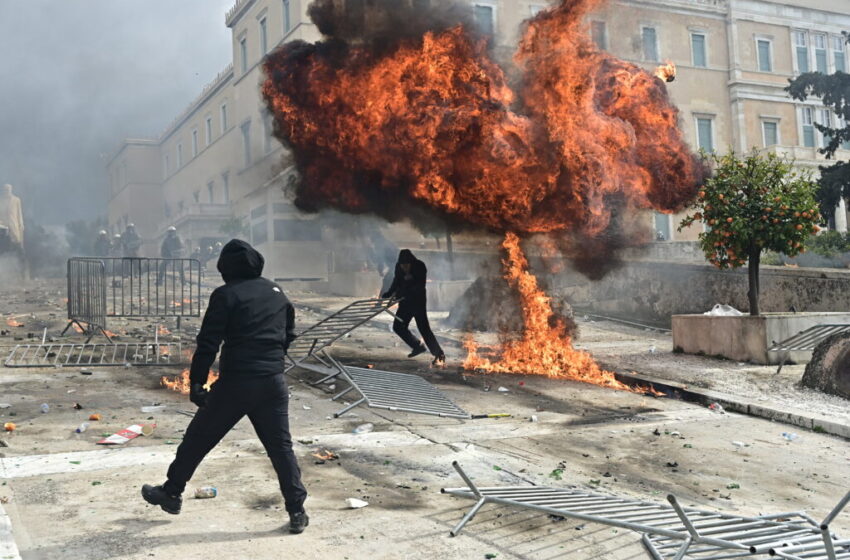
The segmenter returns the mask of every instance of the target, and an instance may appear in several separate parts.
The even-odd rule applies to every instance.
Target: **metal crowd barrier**
[[[341,374],[341,370],[333,364],[332,358],[327,354],[327,348],[340,338],[346,335],[383,312],[391,313],[388,309],[399,302],[395,298],[375,298],[355,301],[296,335],[287,352],[289,362],[286,371],[299,367],[324,374],[326,376],[313,384],[322,383]],[[314,365],[307,362],[312,359],[319,363]]]
[[[833,335],[850,332],[850,324],[821,324],[806,329],[778,343],[774,341],[773,345],[768,350],[768,352],[786,352],[786,354],[781,361],[776,373],[778,374],[787,361],[787,352],[795,351],[812,351],[823,341]]]
[[[468,486],[460,488],[443,488],[441,492],[477,501],[450,533],[456,536],[485,504],[491,503],[632,530],[642,534],[642,542],[653,560],[678,560],[691,559],[708,560],[779,557],[791,560],[850,560],[850,540],[843,540],[829,530],[829,525],[850,501],[850,491],[844,496],[822,522],[818,523],[804,512],[794,512],[755,517],[747,517],[681,507],[674,495],[668,495],[669,506],[655,503],[585,492],[573,489],[536,486],[514,487],[477,487],[456,461],[452,465]]]
[[[14,368],[39,367],[95,366],[103,367],[132,365],[136,366],[173,365],[185,363],[188,357],[183,354],[181,343],[160,343],[139,343],[59,344],[60,343],[18,345],[14,347],[4,363],[5,367]]]
[[[62,334],[75,324],[85,333],[89,335],[89,340],[98,332],[105,332],[106,324],[106,278],[104,261],[98,259],[82,258],[70,258],[67,263],[67,289],[68,299],[67,306],[69,322]]]
[[[420,376],[396,372],[346,366],[329,356],[332,364],[341,371],[350,386],[331,398],[335,401],[353,390],[362,396],[333,415],[339,417],[354,408],[364,403],[371,408],[464,419],[471,418],[470,414],[459,407],[434,386]]]
[[[179,320],[184,317],[199,317],[201,313],[201,264],[195,259],[132,258],[101,258],[75,257],[68,260],[68,323],[63,334],[75,323],[90,338],[99,331],[106,335],[106,322],[108,317],[175,317]]]

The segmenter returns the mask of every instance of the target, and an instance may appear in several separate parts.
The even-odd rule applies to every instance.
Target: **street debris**
[[[795,440],[799,437],[796,433],[782,432],[781,435],[785,440],[790,442]]]
[[[83,406],[79,403],[77,402],[76,401],[72,407],[75,410],[82,410],[83,408]]]
[[[145,413],[149,413],[158,412],[163,410],[166,408],[165,405],[161,405],[155,404],[157,405],[145,406],[141,407],[141,412]]]
[[[501,386],[497,388],[498,392],[509,392],[510,390],[505,387]]]
[[[743,313],[731,306],[723,304],[717,304],[709,311],[704,313],[704,315],[711,316],[739,316],[743,315]]]
[[[97,444],[108,445],[121,445],[141,435],[148,436],[152,434],[155,426],[150,424],[140,425],[132,425],[97,442]]]
[[[372,432],[375,426],[371,423],[366,423],[358,426],[353,430],[353,433],[358,434],[362,434]]]
[[[48,413],[50,409],[50,407],[47,403],[43,403],[40,407],[42,413]]]
[[[83,422],[76,428],[75,432],[77,433],[81,433],[85,432],[88,428],[89,426],[89,422]]]
[[[369,503],[365,501],[355,498],[346,498],[346,504],[349,509],[357,509],[365,507],[369,505]]]
[[[310,454],[317,459],[314,463],[317,464],[324,464],[328,461],[339,460],[339,455],[333,451],[326,449],[318,449]]]
[[[195,499],[209,499],[217,497],[217,488],[210,486],[203,487],[197,488],[194,495]]]
[[[725,411],[723,407],[718,403],[711,403],[708,408],[712,411],[716,413],[723,414],[725,414]]]

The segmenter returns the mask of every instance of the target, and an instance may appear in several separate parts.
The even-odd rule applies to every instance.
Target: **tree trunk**
[[[450,271],[450,281],[455,279],[454,265],[453,254],[453,241],[451,232],[447,230],[446,235],[446,243],[448,259]]]
[[[751,248],[748,260],[748,281],[749,285],[748,294],[750,315],[755,316],[760,315],[759,300],[759,273],[761,248]]]

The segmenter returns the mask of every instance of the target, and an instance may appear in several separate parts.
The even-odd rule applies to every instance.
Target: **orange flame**
[[[161,385],[176,392],[186,395],[188,395],[190,391],[190,373],[189,369],[184,369],[181,374],[170,378],[166,376],[161,376]],[[210,369],[207,382],[204,386],[205,389],[209,390],[214,383],[219,379],[219,374],[211,370]]]
[[[338,459],[340,457],[336,453],[330,450],[326,449],[322,449],[311,453],[312,456],[320,460],[326,461]]]
[[[655,76],[667,82],[671,82],[675,80],[676,74],[676,66],[672,61],[666,60],[664,64],[657,67],[654,73]]]
[[[164,325],[159,325],[157,329],[157,334],[161,336],[170,335],[171,331]]]
[[[24,324],[18,321],[13,317],[10,317],[5,320],[8,327],[22,327],[25,325]]]
[[[75,321],[72,325],[73,329],[79,334],[83,334],[84,332],[83,328],[78,324]]]
[[[527,260],[521,248],[518,236],[509,232],[501,245],[508,254],[502,261],[507,282],[520,293],[524,330],[520,339],[503,341],[499,358],[494,360],[478,355],[478,345],[469,337],[464,344],[468,354],[463,363],[464,369],[488,372],[537,374],[555,378],[573,379],[619,389],[630,390],[629,386],[615,379],[614,374],[601,369],[588,353],[573,349],[568,327],[564,320],[553,313],[549,297],[539,288],[536,277],[529,272]]]

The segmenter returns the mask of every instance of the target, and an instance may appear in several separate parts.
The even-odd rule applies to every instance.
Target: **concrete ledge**
[[[850,323],[850,312],[807,312],[805,313],[767,313],[757,316],[744,315],[731,317],[696,314],[682,315],[673,315],[672,320],[673,348],[687,353],[719,356],[738,361],[745,361],[761,364],[778,364],[784,361],[803,363],[811,359],[811,352],[768,352],[769,347],[813,326],[834,323]]]

